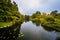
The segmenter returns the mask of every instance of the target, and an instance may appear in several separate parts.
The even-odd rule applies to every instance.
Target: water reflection
[[[15,40],[18,36],[18,35],[20,32],[20,28],[21,24],[16,24],[12,25],[12,26],[0,29],[0,40]]]
[[[33,22],[36,26],[40,26],[40,21],[32,21],[32,24]]]
[[[48,31],[46,29],[44,29],[44,27],[41,26],[40,22],[39,22],[39,25],[36,25],[35,23],[38,23],[38,22],[33,23],[33,22],[30,21],[29,22],[24,22],[23,24],[17,24],[10,27],[4,28],[3,29],[0,29],[0,40],[60,40],[60,32],[56,32],[56,31]],[[20,29],[22,29],[20,30]],[[21,27],[21,28],[20,28]],[[20,34],[21,33],[21,34]],[[24,35],[23,35],[24,34]],[[20,36],[19,35],[20,35]],[[19,36],[19,37],[18,36]],[[21,36],[22,36],[22,37]]]
[[[56,40],[57,36],[58,38],[58,33],[55,31],[50,31],[52,32],[47,31],[40,25],[41,26],[36,26],[35,24],[30,21],[28,22],[24,22],[21,27],[21,32],[25,34],[24,35],[21,39],[20,37],[20,40]],[[59,33],[59,37],[60,39],[60,35]]]

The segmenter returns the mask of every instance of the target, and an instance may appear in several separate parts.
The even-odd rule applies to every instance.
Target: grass
[[[19,20],[15,20],[8,22],[0,22],[0,28],[7,27],[8,26],[12,26],[14,24],[18,22],[18,23],[22,23],[23,21],[22,22],[19,18]]]
[[[12,22],[0,22],[0,27],[3,27],[8,25],[12,25]]]

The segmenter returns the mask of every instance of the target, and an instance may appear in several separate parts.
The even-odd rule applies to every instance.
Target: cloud
[[[60,11],[60,0],[34,0],[32,1],[32,0],[14,0],[14,1],[16,1],[17,4],[18,4],[19,9],[22,14],[27,14],[27,15],[31,15],[33,13],[37,11],[46,12],[50,13],[52,10],[57,10]],[[12,0],[13,1],[13,0]]]

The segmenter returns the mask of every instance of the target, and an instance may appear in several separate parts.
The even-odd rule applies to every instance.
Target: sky
[[[60,0],[11,0],[14,1],[17,3],[18,7],[19,10],[21,14],[27,15],[31,15],[37,11],[49,13],[54,10],[58,10],[60,13]]]

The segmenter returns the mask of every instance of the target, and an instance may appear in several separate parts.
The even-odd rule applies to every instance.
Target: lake
[[[25,35],[20,38],[16,40],[60,40],[60,32],[57,32],[53,30],[54,31],[49,31],[45,29],[40,25],[42,24],[38,25],[37,25],[31,21],[27,21],[29,22],[24,22],[22,23],[20,32],[24,34]]]

